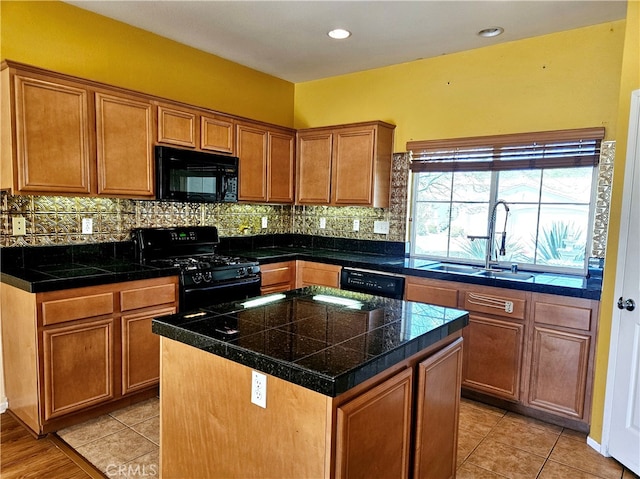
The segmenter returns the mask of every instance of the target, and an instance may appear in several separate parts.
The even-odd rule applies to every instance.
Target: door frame
[[[613,405],[613,394],[616,363],[618,337],[620,333],[620,324],[623,310],[618,309],[615,299],[624,295],[622,291],[629,237],[629,223],[631,212],[630,192],[632,191],[635,156],[640,154],[637,150],[640,146],[640,134],[636,126],[640,125],[640,90],[636,90],[631,93],[631,104],[626,158],[625,165],[622,203],[620,221],[620,230],[618,246],[618,255],[616,261],[616,272],[611,314],[612,320],[605,394],[602,441],[599,450],[600,454],[610,457],[609,448],[611,429],[611,420]]]

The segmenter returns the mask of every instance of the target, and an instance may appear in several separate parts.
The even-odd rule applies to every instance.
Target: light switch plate
[[[268,219],[265,215],[265,217],[262,217],[261,221],[261,225],[262,229],[266,229],[268,224]]]
[[[374,233],[381,234],[388,234],[389,232],[389,222],[387,221],[375,221],[374,224]]]
[[[359,219],[354,219],[353,222],[353,231],[359,231],[360,226],[360,222]]]
[[[322,217],[321,219],[320,217],[320,223],[319,225],[320,229],[325,229],[326,227],[326,218]]]

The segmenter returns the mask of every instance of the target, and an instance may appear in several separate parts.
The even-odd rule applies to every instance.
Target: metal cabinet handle
[[[623,297],[620,297],[617,302],[617,306],[620,310],[625,309],[628,311],[633,311],[635,308],[635,300],[631,299],[624,300]]]

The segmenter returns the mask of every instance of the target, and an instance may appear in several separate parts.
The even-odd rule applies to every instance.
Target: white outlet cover
[[[262,217],[261,221],[261,225],[262,229],[263,229],[267,228],[268,222],[268,218],[266,217]]]
[[[381,234],[388,234],[389,232],[389,222],[387,221],[374,221],[374,233]]]
[[[24,217],[12,217],[12,235],[17,236],[21,236],[26,234],[26,221]]]
[[[92,234],[93,230],[92,221],[93,223],[92,218],[83,218],[82,221],[82,234]]]
[[[256,371],[252,371],[251,392],[251,403],[266,409],[267,381],[267,376],[263,374]]]
[[[353,222],[353,231],[359,231],[360,225],[360,221],[358,219],[354,219]]]

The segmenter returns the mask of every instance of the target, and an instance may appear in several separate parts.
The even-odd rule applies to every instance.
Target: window
[[[411,168],[414,173],[411,236],[412,256],[484,265],[487,239],[470,239],[474,236],[488,236],[490,214],[496,208],[494,249],[497,253],[504,234],[506,255],[497,257],[498,261],[533,270],[582,273],[586,270],[587,251],[591,240],[591,230],[600,142],[604,135],[603,128],[442,141],[411,142],[407,145],[414,155]],[[508,217],[503,205],[496,205],[499,199],[508,204]]]

